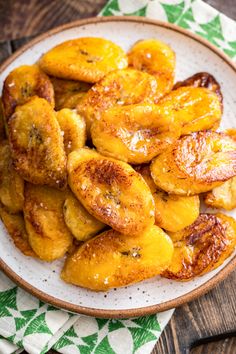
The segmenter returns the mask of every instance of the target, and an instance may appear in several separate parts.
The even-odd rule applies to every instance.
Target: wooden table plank
[[[235,301],[236,297],[236,290],[234,284],[236,284],[236,270],[231,275],[214,289],[205,295],[191,302],[176,309],[174,314],[170,322],[164,331],[159,341],[155,347],[153,354],[159,354],[174,353],[179,354],[186,353],[192,344],[200,339],[226,332],[234,332],[236,337],[236,305]],[[233,352],[227,351],[221,354],[230,354]]]
[[[219,11],[223,13],[233,19],[236,19],[236,1],[234,0],[205,0],[205,2],[214,7]]]
[[[12,48],[11,43],[10,41],[5,41],[7,42],[0,42],[0,63],[1,63],[6,59],[7,59],[12,52]]]
[[[236,338],[234,337],[235,338],[231,338],[220,341],[215,342],[199,346],[191,350],[191,354],[235,354],[236,352]]]
[[[81,18],[96,16],[106,3],[107,0],[55,0],[0,0],[0,20],[1,26],[0,37],[0,41],[32,36],[46,31],[56,26]],[[236,11],[235,0],[229,0],[225,1],[219,0],[207,0],[206,2],[231,17],[236,19]]]
[[[103,8],[107,1],[105,0],[88,0],[84,1],[70,0],[17,0],[0,0],[0,20],[1,26],[0,37],[0,41],[32,36],[46,31],[61,24],[67,23],[71,21],[87,17],[96,16],[101,9]]]

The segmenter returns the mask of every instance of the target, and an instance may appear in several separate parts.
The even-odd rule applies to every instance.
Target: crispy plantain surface
[[[173,154],[176,165],[179,169],[187,175],[192,177],[197,181],[209,183],[217,181],[224,181],[236,175],[236,142],[230,137],[223,133],[209,131],[207,132],[199,132],[183,137],[177,141],[176,145],[173,150]]]
[[[128,54],[129,66],[141,71],[148,73],[156,77],[158,88],[156,96],[155,103],[162,97],[167,93],[170,92],[173,86],[175,73],[175,54],[171,48],[166,44],[158,40],[154,39],[148,39],[139,41],[133,45]]]
[[[61,79],[54,77],[51,76],[50,79],[53,85],[55,96],[55,110],[59,110],[63,108],[69,108],[73,109],[76,108],[75,102],[72,108],[72,103],[69,102],[74,99],[73,97],[77,95],[81,98],[83,94],[84,94],[90,89],[91,85],[91,84],[85,82],[79,81]],[[78,104],[78,99],[77,102]]]
[[[24,216],[30,244],[34,251],[41,260],[50,261],[63,257],[72,245],[72,235],[65,223],[63,213],[63,206],[68,192],[58,190],[47,186],[40,186],[27,183],[25,189]]]
[[[79,105],[83,98],[86,94],[86,92],[81,92],[77,93],[71,94],[65,100],[62,108],[66,108],[73,109],[77,110],[78,105]]]
[[[204,200],[207,206],[214,208],[222,208],[226,210],[231,210],[235,208],[236,208],[236,177],[233,177],[225,182],[221,185],[215,188],[204,196]],[[235,142],[236,140],[236,129],[229,129],[225,131],[225,135],[226,134],[231,137]]]
[[[225,131],[225,135],[226,134],[232,138],[232,139],[236,141],[236,128],[230,128],[232,129],[228,129]]]
[[[81,100],[77,106],[77,110],[85,117],[88,129],[89,130],[94,120],[99,118],[101,112],[115,106],[119,106],[135,104],[143,102],[149,103],[153,103],[158,86],[155,77],[146,73],[134,69],[128,68],[126,69],[113,71],[107,74],[103,79],[93,86]]]
[[[116,230],[125,234],[137,234],[154,224],[154,202],[149,188],[141,176],[129,165],[123,162],[110,158],[105,157],[92,150],[84,148],[73,152],[68,157],[68,180],[70,187],[75,195],[89,212],[91,214],[103,223],[107,224]]]
[[[156,226],[152,226],[144,232],[135,236],[125,235],[113,230],[106,231],[85,243],[76,250],[73,254],[68,256],[61,274],[62,279],[67,282],[97,291],[105,291],[111,288],[124,286],[144,280],[155,276],[159,274],[168,267],[171,261],[173,252],[173,247],[171,239],[163,230]]]
[[[222,208],[226,210],[231,210],[235,208],[236,208],[236,177],[233,177],[219,186],[215,188],[204,196],[204,200],[206,205],[213,208]]]
[[[72,151],[84,147],[86,139],[86,126],[84,118],[79,115],[75,110],[65,108],[57,112],[56,117],[63,135],[64,148],[67,155]]]
[[[216,80],[214,76],[206,72],[199,72],[186,79],[178,82],[174,85],[173,90],[179,89],[177,88],[182,87],[190,86],[195,87],[201,87],[206,88],[216,93],[221,104],[221,108],[223,112],[223,96],[219,82]]]
[[[8,143],[6,140],[0,143],[0,200],[7,210],[12,213],[16,213],[22,211],[23,207],[24,199],[24,181],[15,170],[12,162],[10,148]]]
[[[236,221],[231,217],[218,213],[220,214],[200,214],[199,218],[194,223],[183,230],[176,233],[170,234],[174,244],[174,253],[171,265],[162,274],[162,276],[172,279],[182,281],[190,280],[196,276],[201,275],[218,267],[229,257],[235,248],[236,244]]]
[[[221,103],[216,93],[206,88],[198,87],[187,87],[181,87],[172,91],[162,99],[158,103],[159,108],[170,114],[174,115],[175,119],[181,126],[181,134],[183,135],[202,130],[210,129],[215,130],[219,127],[222,115],[221,107]]]
[[[46,74],[36,65],[23,65],[13,70],[7,77],[4,82],[3,88],[2,97],[5,113],[7,121],[14,112],[16,107],[25,103],[33,96],[38,96],[45,99],[54,107],[54,92],[52,84],[50,80]]]
[[[24,216],[20,213],[16,214],[12,214],[7,211],[3,206],[0,206],[0,217],[15,245],[25,256],[37,257],[35,253],[32,249],[29,243],[28,238],[28,234],[25,227]]]
[[[86,241],[95,235],[105,227],[105,225],[90,214],[73,194],[74,193],[69,193],[67,197],[63,206],[63,210],[65,222],[67,226],[70,230],[74,237],[79,241]]]
[[[3,105],[1,96],[0,99],[0,140],[6,139],[5,138],[7,135],[8,134],[7,131],[6,119]]]
[[[103,112],[99,120],[94,121],[91,128],[91,134],[93,143],[101,154],[115,158],[133,164],[147,163],[154,157],[163,151],[176,141],[180,135],[181,127],[175,120],[173,114],[159,108],[158,105],[142,104],[111,108]]]
[[[154,159],[151,165],[151,171],[152,177],[157,186],[169,193],[185,195],[191,195],[209,191],[223,183],[225,181],[236,175],[236,144],[233,139],[222,133],[208,131],[206,132],[196,132],[181,138],[167,151],[161,154]]]
[[[136,167],[136,171],[140,173],[143,177],[148,185],[152,193],[154,199],[155,205],[155,224],[164,229],[172,232],[176,232],[182,229],[191,224],[196,220],[199,215],[200,201],[198,195],[192,196],[185,196],[170,194],[158,188],[154,182],[151,176],[150,169],[148,165],[145,165]]]
[[[127,67],[127,57],[124,51],[116,44],[106,39],[93,37],[84,37],[76,39],[69,40],[56,46],[43,55],[39,61],[40,66],[47,74],[60,78],[71,80],[78,80],[93,83],[97,82],[105,76],[109,72],[118,69],[122,69]]]
[[[32,183],[39,184],[44,184],[63,189],[66,185],[66,156],[63,143],[63,139],[59,124],[56,118],[56,114],[48,102],[42,98],[34,97],[23,105],[17,107],[15,112],[10,119],[8,124],[9,128],[9,137],[13,163],[16,170],[22,178]]]

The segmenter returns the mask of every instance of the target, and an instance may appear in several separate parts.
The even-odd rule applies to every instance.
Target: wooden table
[[[236,269],[228,278],[207,294],[198,299],[176,309],[174,314],[153,351],[153,354],[182,354],[190,352],[196,354],[204,353],[215,354],[236,354],[236,291],[235,287],[236,283]],[[87,17],[95,16],[105,4],[106,0],[10,0],[0,0],[0,21],[1,25],[0,38],[0,61],[2,61],[23,44],[29,40],[29,38],[47,30],[60,24],[69,22],[76,19]],[[207,3],[214,6],[218,9],[236,20],[236,0],[208,0]],[[194,345],[200,344],[196,348],[191,349]],[[206,343],[210,337],[210,343]]]

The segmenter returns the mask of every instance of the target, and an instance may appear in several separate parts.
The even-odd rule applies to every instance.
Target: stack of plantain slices
[[[236,207],[236,130],[232,129],[225,132],[218,132],[223,112],[223,97],[218,83],[210,73],[198,73],[187,79],[175,84],[175,52],[166,44],[154,38],[136,42],[127,54],[117,44],[102,38],[83,37],[59,44],[43,55],[36,64],[19,66],[5,78],[0,105],[0,216],[15,245],[24,255],[50,262],[67,256],[60,277],[66,282],[97,291],[104,291],[114,287],[126,286],[158,275],[180,281],[186,281],[210,271],[223,263],[234,251],[236,244],[236,222],[232,217],[225,215],[221,211],[214,214],[200,213],[200,198],[210,207],[231,210]]]

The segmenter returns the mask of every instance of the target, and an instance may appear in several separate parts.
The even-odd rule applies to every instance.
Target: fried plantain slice
[[[74,193],[70,193],[67,197],[64,204],[63,209],[64,216],[65,222],[67,226],[70,230],[74,237],[79,241],[86,241],[95,235],[105,227],[105,224],[104,224],[95,218],[87,211],[73,194]]]
[[[136,171],[140,173],[145,180],[149,187],[153,196],[155,204],[155,224],[164,229],[172,232],[176,232],[182,229],[191,224],[196,220],[199,215],[200,204],[199,195],[191,196],[181,196],[167,193],[156,186],[151,176],[149,165],[136,167]]]
[[[62,108],[77,109],[78,104],[79,105],[83,98],[86,94],[86,92],[79,92],[81,93],[70,94],[72,95],[68,96],[64,102],[64,103]]]
[[[167,93],[170,92],[173,86],[175,73],[175,54],[171,48],[166,44],[158,40],[154,39],[148,39],[136,42],[129,52],[128,55],[129,66],[141,71],[146,72],[156,77],[158,89],[155,99],[155,103],[163,96]]]
[[[86,126],[84,118],[77,114],[75,110],[71,110],[66,108],[57,112],[56,117],[60,126],[60,128],[63,134],[64,147],[67,155],[72,151],[80,148],[84,146],[85,145],[86,137]]]
[[[73,152],[68,157],[68,181],[71,188],[75,195],[89,212],[92,215],[104,223],[109,225],[116,230],[125,234],[137,234],[154,224],[154,202],[150,190],[141,176],[132,167],[125,163],[114,159],[105,157],[92,150],[84,148]]]
[[[209,191],[223,183],[222,182],[204,183],[197,182],[187,176],[176,167],[175,162],[173,158],[173,154],[172,149],[168,149],[167,151],[157,156],[152,162],[150,168],[152,177],[157,187],[163,190],[168,193],[177,195],[188,196],[194,195]]]
[[[210,74],[206,72],[199,72],[188,78],[182,81],[177,82],[172,89],[175,90],[181,87],[191,86],[194,87],[201,87],[209,89],[211,91],[215,92],[221,104],[221,109],[223,112],[223,96],[222,94],[220,85],[213,75]]]
[[[9,137],[13,161],[14,166],[18,173],[26,180],[32,183],[39,184],[45,184],[59,188],[64,188],[66,184],[66,155],[64,150],[63,141],[59,124],[56,118],[56,114],[47,101],[41,98],[35,97],[23,105],[17,107],[15,112],[9,120]]]
[[[222,133],[209,132],[198,132],[181,138],[167,151],[161,154],[154,159],[151,165],[151,172],[153,180],[158,187],[169,193],[184,195],[191,195],[209,191],[220,185],[225,181],[236,175],[236,144],[231,138]]]
[[[13,213],[17,213],[23,209],[24,197],[24,182],[22,178],[18,174],[13,167],[11,158],[11,154],[9,145],[7,141],[3,141],[0,145],[0,200],[3,205],[7,208],[7,210]]]
[[[220,266],[231,254],[235,248],[236,244],[236,223],[233,218],[220,213],[218,214],[201,214],[197,220],[193,224],[178,232],[170,235],[174,243],[174,253],[171,265],[162,274],[163,277],[181,281],[190,280],[195,277],[203,274]]]
[[[170,264],[173,252],[173,246],[170,238],[163,230],[156,226],[153,226],[145,231],[135,236],[125,235],[113,230],[109,230],[88,241],[76,250],[73,254],[68,256],[61,274],[61,278],[67,282],[97,291],[105,291],[114,287],[119,287],[142,281],[160,274]]]
[[[40,67],[48,74],[57,77],[72,80],[79,80],[93,83],[97,82],[105,76],[109,72],[118,69],[122,69],[127,67],[127,57],[124,51],[119,46],[112,42],[103,38],[89,37],[83,37],[77,39],[69,40],[54,47],[42,56],[39,62]]]
[[[119,159],[120,160],[134,164],[146,163],[158,154],[165,150],[169,145],[176,141],[180,135],[180,125],[176,123],[173,116],[164,110],[160,110],[158,105],[140,104],[138,105],[132,105],[121,107],[115,107],[105,111],[101,115],[100,119],[95,121],[91,128],[91,134],[93,143],[101,154]]]
[[[40,186],[27,183],[25,189],[24,217],[29,238],[29,242],[32,248],[39,258],[45,261],[51,261],[63,257],[70,247],[71,247],[73,238],[65,223],[63,213],[63,206],[67,193],[47,186]]]
[[[119,70],[108,73],[105,77],[91,88],[79,103],[77,107],[78,112],[82,114],[85,117],[88,129],[89,131],[93,121],[98,117],[100,113],[114,106],[120,105],[119,106],[135,104],[142,102],[153,103],[157,88],[157,83],[154,77],[146,73],[128,68],[127,69]]]
[[[59,110],[63,108],[69,108],[73,109],[76,108],[76,105],[72,107],[71,104],[69,107],[68,103],[72,98],[73,97],[79,95],[83,95],[79,97],[81,97],[90,89],[91,85],[91,84],[84,82],[80,81],[68,80],[61,79],[54,77],[50,77],[50,79],[53,85],[55,96],[55,110]],[[78,98],[77,100],[76,104],[77,102],[78,104]]]
[[[173,150],[173,154],[175,161],[177,167],[187,175],[192,177],[197,181],[209,183],[217,181],[224,181],[236,175],[236,141],[235,141],[224,133],[214,132],[209,131],[207,132],[197,132],[187,136],[183,137],[177,141],[176,145]]]
[[[7,135],[6,122],[5,114],[3,105],[1,97],[0,98],[0,140],[1,140],[5,139]]]
[[[7,77],[4,82],[3,88],[2,97],[5,113],[7,120],[14,112],[16,107],[25,103],[33,96],[38,96],[45,99],[54,107],[54,92],[52,84],[50,80],[46,74],[36,65],[23,65],[13,70]]]
[[[6,228],[16,247],[26,256],[37,257],[36,255],[29,244],[28,240],[28,236],[27,232],[25,228],[25,224],[24,219],[22,214],[12,214],[10,213],[5,209],[1,206],[0,207],[0,216],[2,221]]]
[[[234,128],[230,128],[232,129],[227,129],[225,132],[225,134],[229,136],[234,140],[236,141],[236,129]]]
[[[215,208],[222,208],[227,210],[231,210],[235,208],[236,208],[236,177],[233,177],[218,187],[215,188],[204,196],[204,200],[207,206]],[[231,137],[235,142],[236,140],[236,129],[229,129],[225,131],[225,135],[226,134]]]
[[[170,114],[174,115],[176,121],[182,126],[181,131],[182,136],[200,130],[217,129],[220,123],[222,114],[221,107],[221,103],[216,93],[209,90],[209,89],[198,87],[180,87],[167,95],[158,102],[159,108]]]
[[[231,210],[235,208],[236,208],[236,177],[233,177],[219,186],[215,188],[204,196],[204,200],[206,205],[213,208],[222,208],[226,210]]]

